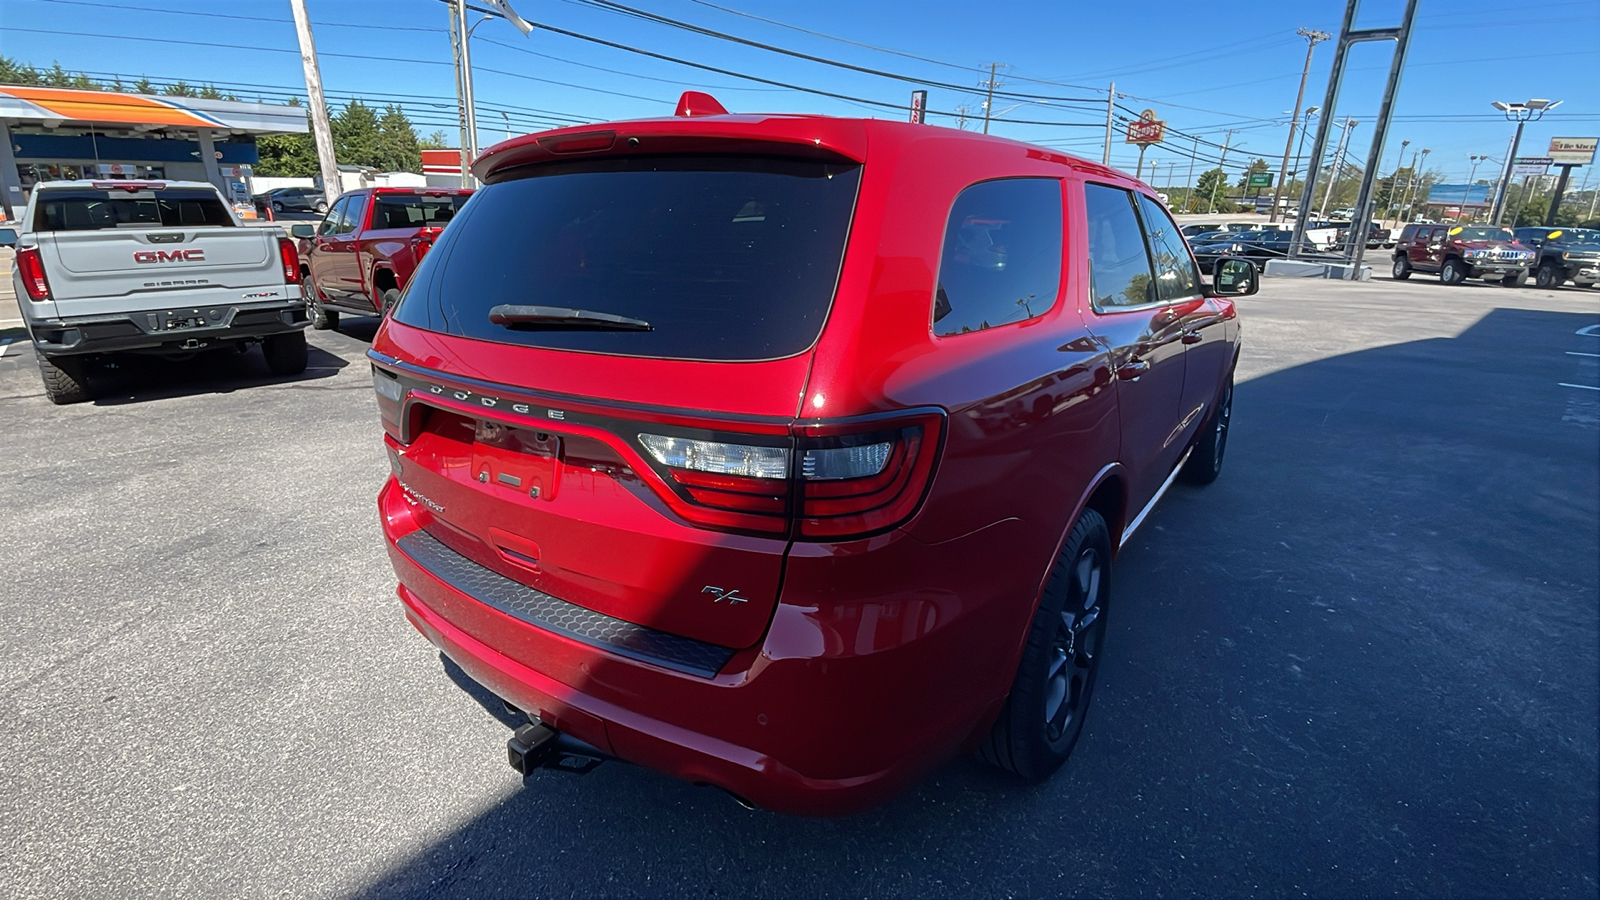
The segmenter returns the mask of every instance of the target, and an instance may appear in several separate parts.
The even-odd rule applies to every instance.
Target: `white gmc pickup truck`
[[[217,189],[208,183],[136,181],[67,181],[36,184],[20,222],[13,273],[18,305],[36,351],[46,394],[57,405],[91,399],[89,372],[99,354],[146,353],[183,358],[207,349],[261,342],[268,369],[275,375],[295,375],[307,367],[306,310],[302,297],[297,249],[280,228],[242,226]]]

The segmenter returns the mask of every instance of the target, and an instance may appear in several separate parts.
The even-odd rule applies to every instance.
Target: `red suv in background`
[[[1226,443],[1240,331],[1231,295],[1255,292],[1253,265],[1225,258],[1208,288],[1172,218],[1146,186],[1096,163],[1001,139],[931,126],[806,116],[684,115],[560,130],[511,140],[488,150],[473,168],[484,186],[442,237],[375,338],[370,356],[392,474],[378,497],[384,532],[409,621],[475,679],[536,720],[511,740],[513,763],[525,771],[562,738],[787,812],[834,813],[878,804],[963,749],[1033,781],[1050,776],[1076,743],[1095,682],[1117,552],[1180,472],[1201,484],[1217,477]]]
[[[313,327],[322,331],[337,327],[340,313],[369,316],[383,313],[398,300],[414,271],[435,240],[473,192],[467,189],[379,187],[353,190],[341,196],[309,235],[299,225],[291,231],[302,238],[300,247],[308,313]]]
[[[1468,225],[1413,224],[1405,226],[1395,244],[1392,273],[1396,280],[1407,280],[1413,272],[1438,273],[1441,283],[1460,285],[1470,278],[1493,280],[1509,286],[1520,286],[1526,282],[1530,267],[1534,264],[1536,252],[1518,242],[1510,228],[1493,225]]]

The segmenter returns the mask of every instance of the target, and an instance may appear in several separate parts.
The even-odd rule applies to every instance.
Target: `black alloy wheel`
[[[1054,564],[1039,607],[1035,612],[1010,696],[979,752],[989,763],[1035,783],[1047,779],[1067,760],[1081,735],[1094,687],[1106,634],[1106,610],[1111,593],[1112,544],[1105,520],[1093,509],[1083,510]]]

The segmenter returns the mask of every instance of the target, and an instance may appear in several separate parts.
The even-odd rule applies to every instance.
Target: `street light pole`
[[[1309,120],[1321,108],[1315,105],[1305,110],[1300,130],[1300,140],[1296,152],[1293,173],[1298,174],[1303,155],[1305,137],[1309,127]]]
[[[1411,219],[1413,206],[1418,196],[1421,184],[1421,177],[1420,166],[1424,164],[1427,155],[1432,151],[1428,148],[1423,148],[1419,154],[1414,154],[1413,164],[1405,210],[1407,222]]]
[[[1326,208],[1330,200],[1332,191],[1339,177],[1344,161],[1344,155],[1350,133],[1359,122],[1352,117],[1347,117],[1341,131],[1341,138],[1335,152],[1329,180],[1318,215],[1319,220],[1326,219]]]
[[[1511,148],[1503,169],[1501,184],[1494,205],[1493,224],[1500,225],[1503,218],[1506,194],[1512,175],[1525,124],[1529,121],[1538,121],[1548,111],[1564,101],[1535,98],[1524,102],[1505,103],[1501,101],[1494,101],[1490,104],[1505,115],[1508,120],[1518,122]]]
[[[1463,198],[1460,210],[1458,211],[1457,222],[1461,222],[1461,217],[1465,214],[1468,201],[1475,176],[1476,169],[1482,161],[1489,158],[1485,155],[1470,155],[1471,165],[1469,174],[1469,178],[1463,192]]]
[[[1299,119],[1304,96],[1304,92],[1314,49],[1317,43],[1330,39],[1331,35],[1321,31],[1299,28],[1297,34],[1307,39],[1308,47],[1294,110],[1289,123],[1289,132],[1287,138],[1277,186],[1274,192],[1269,222],[1277,222],[1280,202],[1282,197],[1291,147],[1294,143],[1295,129]]]
[[[1403,164],[1403,157],[1405,149],[1409,146],[1409,138],[1401,141],[1400,153],[1397,157],[1396,166],[1391,175],[1391,185],[1384,206],[1382,218],[1386,222],[1392,219],[1390,213],[1396,209],[1395,196],[1399,189],[1398,181],[1399,171]]]

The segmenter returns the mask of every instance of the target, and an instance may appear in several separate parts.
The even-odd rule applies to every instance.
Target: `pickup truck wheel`
[[[300,330],[291,332],[270,336],[262,339],[262,348],[269,372],[276,376],[288,376],[302,373],[308,365],[308,346],[304,332]]]
[[[1397,255],[1394,259],[1392,271],[1394,280],[1406,280],[1411,276],[1412,272],[1408,257],[1401,255]]]
[[[1525,285],[1528,277],[1528,270],[1518,270],[1514,272],[1506,275],[1502,278],[1501,283],[1506,286],[1517,287]]]
[[[390,288],[382,293],[380,300],[380,307],[379,312],[381,316],[387,316],[393,308],[400,298],[400,291],[394,288]]]
[[[1555,266],[1546,263],[1538,267],[1535,277],[1537,287],[1544,289],[1552,289],[1559,288],[1565,279]]]
[[[317,330],[329,330],[337,328],[339,320],[339,313],[324,309],[318,301],[311,297],[306,297],[307,315],[312,327]]]
[[[75,357],[50,357],[35,350],[36,356],[46,395],[53,404],[64,405],[86,401],[92,397],[83,359]]]
[[[1450,259],[1445,261],[1441,270],[1440,277],[1441,281],[1447,284],[1456,285],[1462,284],[1468,279],[1470,271],[1464,262],[1458,259]]]
[[[986,762],[1033,782],[1044,781],[1066,761],[1081,734],[1102,653],[1106,624],[1106,609],[1111,593],[1111,543],[1107,525],[1099,513],[1089,508],[1080,515],[1053,566],[1044,594],[1034,617],[1011,693],[980,751]]]
[[[1231,419],[1231,406],[1233,394],[1233,384],[1231,374],[1219,402],[1210,415],[1196,438],[1196,444],[1180,476],[1187,484],[1206,485],[1214,482],[1220,473],[1226,448]]]

